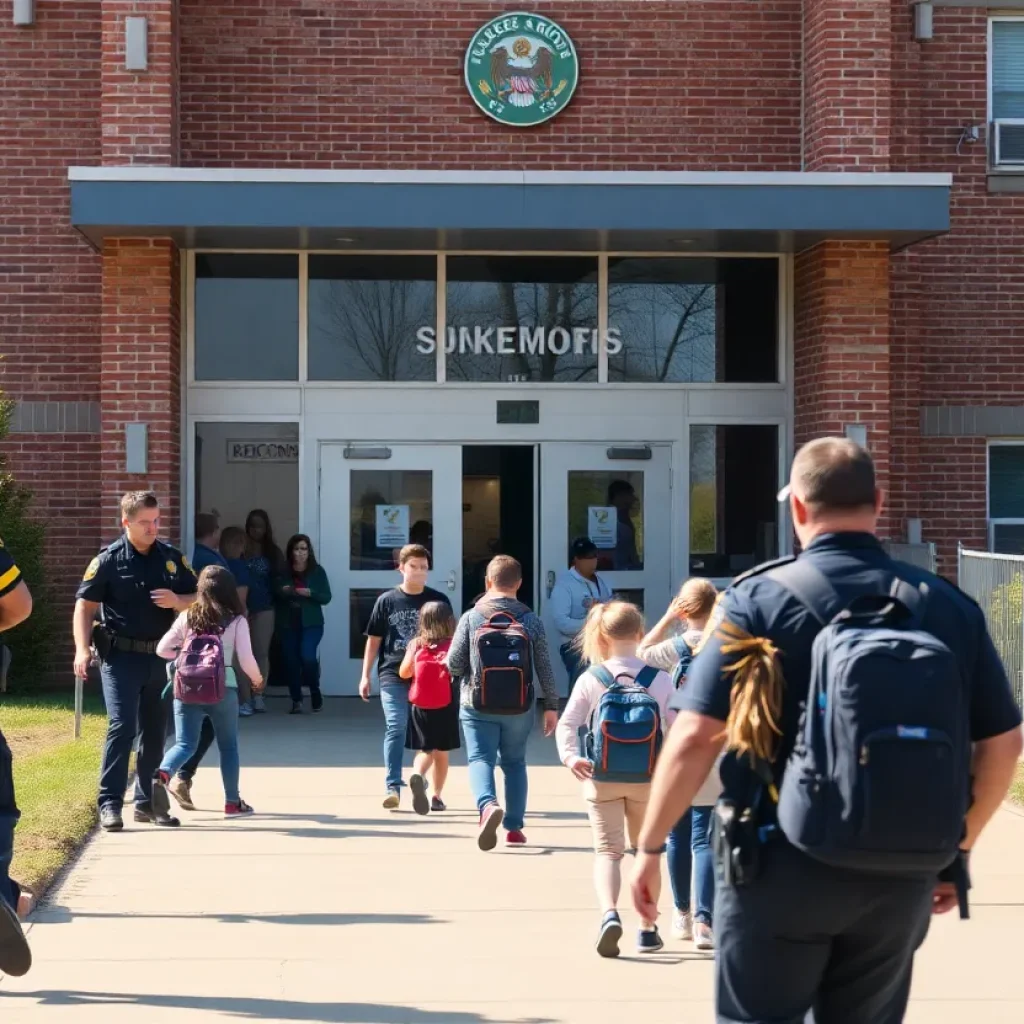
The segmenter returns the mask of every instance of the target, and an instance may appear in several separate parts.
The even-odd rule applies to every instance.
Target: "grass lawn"
[[[84,711],[81,740],[73,740],[74,706],[73,694],[20,696],[0,695],[0,725],[13,752],[16,797],[22,816],[15,833],[12,877],[37,891],[43,890],[95,825],[97,813],[95,804],[106,719],[100,699],[87,699]]]

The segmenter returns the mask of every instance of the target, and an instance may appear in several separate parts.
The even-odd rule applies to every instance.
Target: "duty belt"
[[[114,635],[111,638],[111,645],[115,649],[137,653],[148,654],[156,654],[157,641],[153,640],[145,641]]]

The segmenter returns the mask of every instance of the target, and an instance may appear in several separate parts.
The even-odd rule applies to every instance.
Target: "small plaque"
[[[497,400],[497,424],[539,424],[539,400]]]

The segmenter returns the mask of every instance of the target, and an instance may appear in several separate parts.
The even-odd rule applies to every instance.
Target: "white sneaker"
[[[713,934],[711,926],[703,922],[697,922],[693,927],[695,943],[695,948],[700,951],[712,951],[715,947]]]
[[[239,705],[239,717],[251,717],[254,713],[252,705],[248,702],[244,702]]]
[[[264,713],[266,709],[264,698],[263,696],[253,696],[252,701],[252,709],[254,713]]]
[[[693,939],[694,929],[691,911],[683,911],[675,909],[673,914],[672,927],[672,933],[674,938],[684,941],[689,941]]]

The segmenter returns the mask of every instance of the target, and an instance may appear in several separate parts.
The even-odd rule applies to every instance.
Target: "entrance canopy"
[[[129,167],[71,167],[71,221],[97,247],[106,237],[169,236],[183,248],[285,248],[335,250],[675,251],[798,252],[827,239],[887,241],[894,250],[949,231],[951,175],[904,173],[702,172],[606,172],[340,171]]]

